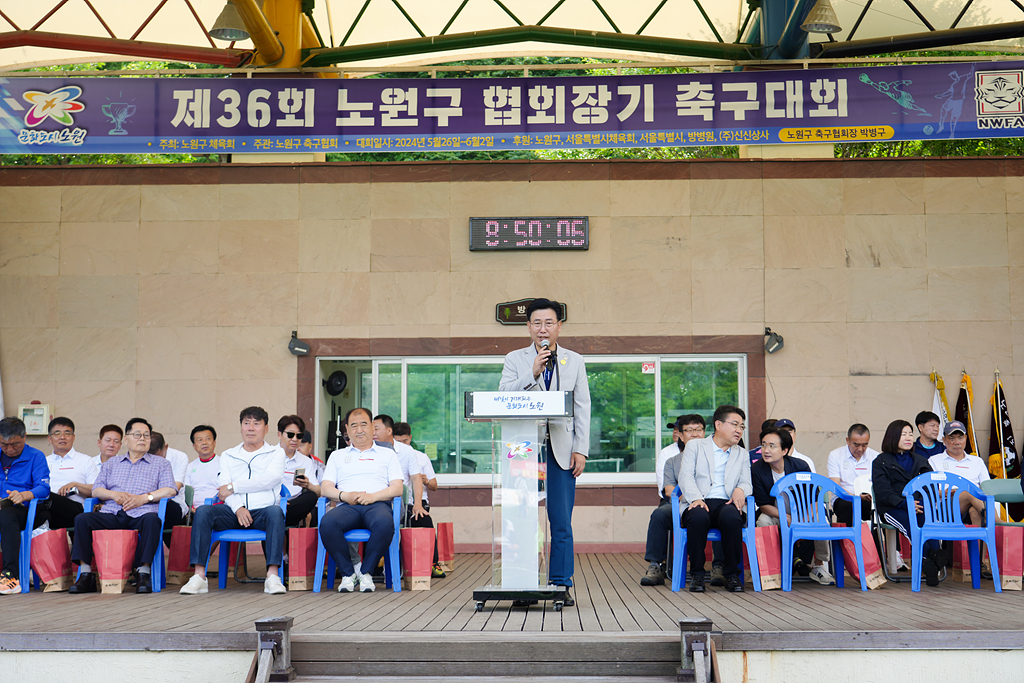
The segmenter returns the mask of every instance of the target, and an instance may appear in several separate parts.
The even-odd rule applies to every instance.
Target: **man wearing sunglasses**
[[[295,528],[311,513],[316,514],[315,510],[320,491],[316,468],[311,458],[300,452],[299,448],[305,428],[304,420],[296,415],[286,415],[279,419],[278,424],[279,443],[286,455],[283,484],[289,489],[290,496],[287,503],[286,526]],[[313,526],[317,525],[314,518]]]

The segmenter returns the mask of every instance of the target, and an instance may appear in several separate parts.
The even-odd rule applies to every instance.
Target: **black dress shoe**
[[[939,569],[952,566],[952,554],[949,548],[940,547],[932,552],[929,556]]]
[[[745,591],[743,583],[738,575],[731,575],[726,577],[726,588],[728,591],[737,593]]]
[[[567,587],[563,601],[563,607],[572,607],[575,605],[575,601],[570,592]]]
[[[67,591],[72,594],[90,593],[97,592],[96,574],[92,572],[84,572],[79,578]]]
[[[703,572],[699,573],[693,573],[689,586],[689,592],[697,593],[701,593],[705,592],[705,578]]]
[[[930,557],[922,558],[921,566],[921,570],[927,586],[938,586],[939,582],[938,577],[938,568],[935,562]]]
[[[152,593],[152,588],[151,573],[139,573],[138,576],[136,591],[137,594],[145,594]]]

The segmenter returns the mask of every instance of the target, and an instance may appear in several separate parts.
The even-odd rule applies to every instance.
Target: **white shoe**
[[[354,592],[356,582],[358,578],[358,574],[354,574],[350,576],[346,576],[342,578],[337,592],[342,592],[349,593]]]
[[[268,594],[284,594],[288,591],[283,584],[279,576],[275,574],[276,575],[268,575],[265,581],[265,585],[264,592]]]
[[[355,575],[360,576],[361,574],[361,562],[356,562],[353,566]]]
[[[197,575],[193,575],[184,586],[180,589],[179,593],[188,595],[203,594],[208,593],[209,587],[208,580]]]
[[[835,580],[825,567],[820,565],[813,568],[810,573],[810,578],[822,585],[831,585],[835,583]]]
[[[360,592],[375,592],[375,587],[372,575],[368,574],[362,574],[360,578],[360,582],[359,588]]]

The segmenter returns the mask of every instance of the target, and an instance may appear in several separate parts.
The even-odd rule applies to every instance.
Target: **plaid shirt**
[[[147,494],[162,488],[176,489],[172,466],[165,458],[147,453],[135,463],[131,463],[130,456],[126,453],[111,458],[104,464],[93,486],[116,492],[123,491],[133,495]],[[130,517],[139,517],[148,513],[159,513],[159,502],[145,504],[126,511]],[[107,500],[100,509],[100,512],[114,514],[121,512],[121,505],[112,500]]]

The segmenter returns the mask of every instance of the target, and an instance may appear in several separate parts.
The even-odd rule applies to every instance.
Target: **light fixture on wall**
[[[841,31],[836,13],[829,0],[817,0],[801,26],[801,29],[807,32],[831,34]]]
[[[764,334],[766,338],[764,349],[768,354],[772,354],[782,349],[784,345],[784,340],[782,336],[772,331],[770,327],[766,327]]]
[[[297,338],[297,331],[293,331],[288,347],[289,351],[296,356],[305,356],[309,354],[311,350],[311,348],[309,344]]]
[[[210,36],[221,41],[242,41],[250,39],[250,35],[242,20],[236,7],[232,1],[228,0],[209,32]]]

